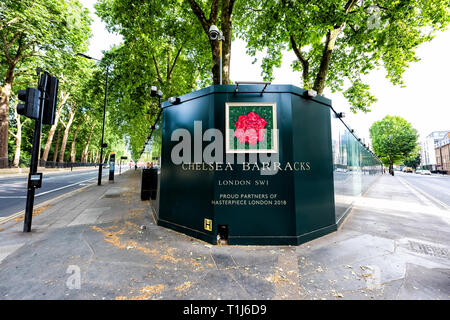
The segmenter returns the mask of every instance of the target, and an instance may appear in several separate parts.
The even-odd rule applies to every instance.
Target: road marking
[[[92,178],[80,181],[77,182],[70,185],[68,185],[58,188],[50,190],[40,193],[36,194],[35,197],[38,197],[52,192],[61,190],[72,186],[78,185],[86,185],[85,182],[97,179],[97,177],[94,177]],[[0,196],[0,199],[25,199],[28,197],[26,196]],[[107,174],[104,174],[101,176],[105,175]]]
[[[420,199],[427,203],[429,203],[433,206],[435,206],[434,204],[429,201],[431,200],[443,207],[445,209],[450,211],[450,207],[448,205],[437,199],[423,190],[415,186],[408,182],[404,179],[399,177],[397,177],[401,183],[405,185],[407,187]],[[429,198],[427,200],[426,196],[427,197]]]
[[[38,208],[54,201],[64,197],[69,196],[74,193],[80,190],[82,190],[94,184],[96,182],[94,182],[80,188],[78,188],[70,192],[63,194],[51,199],[45,201],[41,203],[34,206],[34,209]],[[21,211],[6,217],[0,217],[0,225],[10,221],[24,214],[25,210]],[[98,179],[97,178],[97,177],[93,178],[78,182],[72,185],[80,184],[84,182],[89,181],[94,179]],[[7,196],[5,197],[0,197],[0,199],[3,198],[16,198],[18,197]],[[109,175],[107,174],[109,173],[106,173],[102,174],[102,178],[104,178],[103,176]],[[115,175],[118,175],[120,173],[115,172]],[[70,186],[66,186],[62,188],[66,188]],[[56,189],[52,190],[52,191],[56,191]],[[22,197],[26,198],[26,195]],[[50,192],[50,191],[47,191],[47,193]]]
[[[96,179],[97,178],[91,178],[86,180],[80,181],[76,183],[68,185],[58,188],[50,190],[40,193],[36,194],[35,197],[43,196],[44,195],[53,192],[61,190],[67,188],[84,183],[85,182]],[[16,198],[21,199],[25,199],[28,197],[26,196],[0,196],[0,199],[14,199]]]
[[[93,185],[95,183],[92,183],[88,185],[81,188],[78,188],[67,193],[65,193],[54,198],[52,198],[41,203],[35,205],[34,208],[35,209],[39,208],[59,199],[70,196],[74,193],[89,187]],[[14,219],[23,215],[24,215],[25,211],[26,210],[23,210],[6,217],[0,217],[0,225],[8,222]]]

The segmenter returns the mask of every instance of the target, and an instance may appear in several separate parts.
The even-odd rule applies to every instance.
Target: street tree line
[[[107,124],[109,140],[122,143],[124,136],[134,159],[138,158],[149,133],[160,112],[157,98],[150,97],[150,87],[155,84],[164,94],[163,99],[184,94],[211,84],[218,84],[222,70],[224,84],[230,84],[231,41],[238,37],[246,41],[248,54],[258,57],[262,54],[261,73],[265,80],[273,80],[273,69],[280,66],[286,50],[292,50],[298,59],[292,64],[292,70],[301,73],[300,85],[323,94],[326,89],[344,94],[354,112],[368,112],[376,101],[363,77],[375,68],[385,68],[387,78],[396,85],[403,85],[402,74],[418,58],[415,53],[420,44],[431,40],[437,32],[444,30],[450,21],[449,4],[447,0],[410,0],[406,1],[342,0],[298,1],[288,0],[98,0],[95,5],[96,13],[106,24],[108,29],[123,36],[123,42],[105,53],[100,66],[74,57],[75,52],[86,52],[90,33],[88,13],[75,0],[37,1],[6,0],[1,5],[0,35],[7,49],[1,53],[2,97],[0,104],[0,141],[10,141],[11,153],[18,142],[13,140],[19,131],[20,123],[26,132],[29,121],[14,115],[9,107],[18,87],[19,79],[33,79],[29,72],[38,62],[66,77],[66,89],[61,91],[60,101],[66,100],[61,107],[58,126],[44,129],[45,148],[43,156],[62,154],[68,157],[67,140],[76,141],[74,154],[90,154],[98,148],[99,114],[105,65],[111,66]],[[223,65],[220,71],[220,41],[210,39],[208,31],[215,24],[223,33],[222,51]],[[46,145],[57,140],[60,133],[60,151]],[[0,158],[7,158],[8,151],[3,146],[0,150]],[[28,78],[18,73],[27,69]],[[26,1],[33,9],[23,8]],[[33,39],[34,45],[23,49]],[[85,153],[83,143],[90,145]]]
[[[77,56],[77,52],[86,52],[92,35],[90,26],[91,22],[88,11],[76,0],[5,0],[0,3],[0,44],[2,49],[0,53],[1,93],[0,104],[0,167],[11,167],[27,166],[30,158],[34,121],[18,114],[16,108],[18,102],[18,91],[30,87],[36,87],[38,79],[36,71],[36,66],[59,78],[59,90],[54,125],[44,125],[41,143],[40,159],[44,162],[62,163],[67,162],[101,162],[99,154],[99,142],[101,135],[102,105],[104,70],[91,61]],[[112,130],[108,130],[106,136],[110,151],[114,148],[124,149],[121,137]]]

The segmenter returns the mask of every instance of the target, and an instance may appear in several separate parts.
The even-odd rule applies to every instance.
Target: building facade
[[[421,162],[420,164],[421,168],[430,170],[431,171],[438,171],[438,169],[435,149],[437,144],[449,137],[450,129],[446,131],[435,131],[428,135],[421,144]]]
[[[450,133],[448,133],[447,137],[436,144],[435,153],[436,160],[437,166],[437,170],[439,173],[450,174]]]

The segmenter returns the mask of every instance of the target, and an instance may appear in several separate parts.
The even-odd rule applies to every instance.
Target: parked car
[[[414,172],[417,174],[421,174],[422,170],[420,169],[418,169]]]
[[[423,175],[431,175],[431,172],[428,170],[421,170],[420,174]]]
[[[403,172],[410,173],[414,172],[413,171],[413,169],[409,167],[405,167],[404,169],[403,167]]]

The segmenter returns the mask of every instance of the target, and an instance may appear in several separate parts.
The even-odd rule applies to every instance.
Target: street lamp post
[[[393,162],[392,157],[392,145],[391,141],[392,137],[393,136],[389,135],[389,155],[390,165],[389,170],[391,175],[394,176]]]
[[[103,118],[102,135],[100,153],[100,162],[102,162],[103,156],[103,148],[106,147],[104,143],[105,122],[106,118],[107,95],[108,86],[109,64],[106,68],[106,75],[105,92],[104,101]],[[102,173],[103,163],[100,163],[99,167],[98,178],[98,184],[100,187],[101,183]],[[91,57],[81,53],[78,53],[77,55],[87,59],[94,60],[100,62],[101,60]]]

